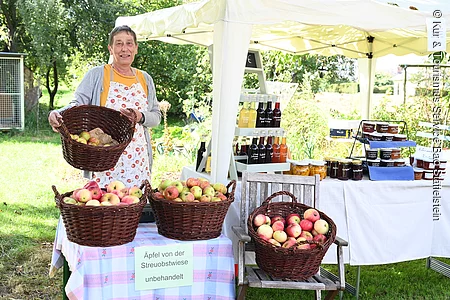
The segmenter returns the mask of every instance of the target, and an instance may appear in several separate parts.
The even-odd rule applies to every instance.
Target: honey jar
[[[312,161],[310,167],[310,176],[316,175],[316,174],[320,175],[320,180],[322,180],[326,177],[327,173],[327,167],[325,162],[321,161]]]
[[[310,174],[309,162],[304,161],[301,161],[297,162],[291,162],[291,171],[292,175],[309,176]]]

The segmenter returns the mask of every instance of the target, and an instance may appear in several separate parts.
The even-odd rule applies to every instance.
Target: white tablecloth
[[[349,242],[349,247],[344,247],[344,261],[353,265],[373,265],[399,262],[429,257],[450,257],[450,190],[450,179],[448,175],[438,190],[440,195],[440,221],[433,221],[433,192],[432,181],[421,180],[417,181],[371,181],[366,179],[361,181],[343,181],[327,178],[321,182],[318,209],[326,213],[337,224],[337,235]],[[238,182],[235,194],[235,201],[231,206],[225,219],[223,231],[225,235],[231,239],[236,249],[236,238],[230,227],[239,223],[240,182]],[[181,180],[190,177],[204,177],[208,179],[208,175],[196,173],[193,167],[184,167],[181,176]],[[327,253],[323,261],[325,263],[336,263],[336,250],[334,244]]]

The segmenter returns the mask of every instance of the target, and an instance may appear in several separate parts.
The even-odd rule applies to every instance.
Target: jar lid
[[[395,124],[391,123],[387,125],[390,127],[399,127],[399,124]]]
[[[377,122],[365,121],[364,120],[363,124],[375,125],[376,123]]]
[[[374,132],[372,133],[370,133],[370,135],[378,137],[382,137],[384,135],[382,133]]]
[[[415,168],[413,169],[415,173],[416,172],[419,173],[417,172],[422,172],[425,170],[422,168]]]
[[[311,160],[311,165],[316,166],[323,166],[327,163],[325,161],[321,161],[316,160],[312,161]]]
[[[390,148],[381,148],[380,151],[390,152],[393,150]]]
[[[388,159],[381,159],[381,162],[394,162],[394,160]]]
[[[393,136],[400,138],[406,138],[407,137],[406,134],[396,134]]]
[[[362,160],[352,160],[352,164],[355,165],[362,165]]]
[[[303,161],[291,161],[292,164],[300,166],[308,166],[309,164],[309,162],[305,160],[301,160]]]
[[[400,159],[395,159],[394,162],[405,162],[405,159],[399,158]]]
[[[380,162],[380,159],[368,159],[367,162]]]
[[[389,123],[387,122],[376,122],[377,125],[389,125]]]
[[[393,138],[394,134],[390,133],[384,133],[381,135],[386,136],[392,136]]]

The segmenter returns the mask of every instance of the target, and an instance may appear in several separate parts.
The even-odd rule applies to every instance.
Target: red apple
[[[299,237],[296,241],[298,244],[297,248],[300,249],[309,249],[311,248],[310,244],[305,241],[307,241],[306,238],[302,237]]]
[[[303,231],[302,229],[302,234],[301,232],[300,237],[302,237],[306,239],[307,240],[313,240],[313,235],[308,231]]]
[[[320,215],[319,213],[316,209],[310,208],[311,209],[307,209],[304,213],[304,219],[310,220],[313,223],[320,219]]]
[[[283,248],[289,248],[294,246],[295,244],[296,246],[296,239],[293,237],[289,237],[282,245]]]
[[[306,219],[304,219],[300,221],[300,225],[303,231],[311,231],[313,228],[313,224],[310,220]]]
[[[120,203],[120,199],[119,198],[116,194],[110,193],[105,193],[100,200],[100,202],[104,202],[108,201],[109,202],[113,205],[118,205]]]
[[[219,198],[223,201],[223,200],[227,200],[227,198],[222,192],[216,191],[214,195],[214,197],[218,197]]]
[[[195,178],[191,177],[186,180],[186,185],[188,188],[192,188],[194,186],[199,186],[200,182],[198,179],[199,178]]]
[[[293,214],[289,214],[286,219],[286,223],[289,224],[290,224],[294,223],[299,224],[301,220],[300,215],[296,213],[291,213]]]
[[[257,230],[258,235],[262,238],[266,240],[269,240],[273,235],[273,230],[270,225],[264,224],[260,226],[259,226]]]
[[[124,189],[120,190],[112,190],[111,193],[115,194],[120,198],[118,199],[122,199],[125,195],[126,197],[126,193],[122,190]]]
[[[266,220],[266,216],[262,214],[259,214],[255,216],[253,220],[253,224],[257,227],[261,226],[261,225],[265,224]]]
[[[132,187],[128,189],[127,194],[130,195],[135,196],[139,198],[141,198],[143,196],[143,192],[140,188],[136,186],[132,186]]]
[[[180,197],[183,201],[184,202],[193,202],[195,199],[194,194],[193,194],[190,192],[182,192],[180,196]]]
[[[127,195],[125,196],[121,199],[122,204],[123,203],[132,204],[134,203],[138,203],[139,202],[139,198],[137,196]]]
[[[325,243],[327,239],[325,235],[321,234],[317,234],[319,235],[314,236],[313,240],[321,243]]]
[[[200,182],[199,184],[200,188],[202,188],[203,191],[207,186],[210,186],[210,182],[207,180],[203,178],[198,178]]]
[[[283,231],[284,229],[284,223],[281,221],[277,221],[272,224],[272,229],[275,231]]]
[[[161,192],[157,191],[158,192],[153,193],[153,197],[156,199],[163,200],[161,199],[165,199],[163,194]]]
[[[90,189],[91,193],[92,199],[96,200],[100,200],[103,195],[103,191],[99,188],[92,188]]]
[[[78,199],[78,201],[85,203],[92,199],[92,196],[91,191],[90,191],[87,189],[82,189],[77,193]]]
[[[108,183],[107,190],[107,192],[112,192],[114,190],[120,191],[126,187],[124,183],[118,180],[114,180],[116,181],[112,181],[109,185]]]
[[[281,216],[279,215],[277,215],[271,218],[271,224],[272,224],[277,221],[281,221],[285,224],[286,223],[285,219]]]
[[[174,200],[174,199],[178,198],[179,194],[177,187],[173,186],[168,186],[164,191],[164,195],[165,199],[170,200]]]
[[[285,230],[288,236],[296,238],[300,236],[302,230],[301,229],[300,225],[296,223],[293,223],[289,225],[288,226]]]

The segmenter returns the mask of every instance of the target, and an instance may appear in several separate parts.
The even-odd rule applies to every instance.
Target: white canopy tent
[[[364,99],[362,109],[362,116],[368,118],[373,84],[374,58],[389,54],[402,55],[413,53],[420,55],[428,55],[426,19],[433,17],[432,10],[442,9],[442,19],[450,25],[450,9],[445,1],[428,1],[428,8],[419,4],[424,1],[416,0],[419,10],[401,6],[396,6],[372,0],[204,0],[134,16],[120,17],[116,20],[116,25],[128,25],[134,29],[140,41],[155,40],[178,44],[194,44],[213,47],[213,113],[211,178],[215,181],[226,182],[234,134],[234,129],[248,49],[279,50],[295,54],[314,53],[325,55],[341,54],[353,58],[359,58],[361,94]],[[407,5],[414,5],[415,1],[411,0]]]

